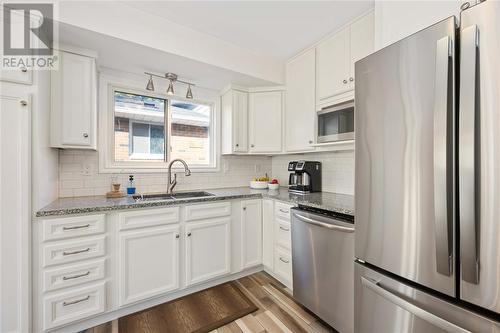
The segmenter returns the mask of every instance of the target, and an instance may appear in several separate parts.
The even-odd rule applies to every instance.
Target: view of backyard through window
[[[206,166],[210,165],[210,114],[211,110],[210,106],[191,102],[170,100],[170,118],[168,118],[168,106],[169,100],[161,98],[134,94],[125,92],[115,91],[114,96],[114,155],[115,161],[143,161],[156,162],[181,158],[191,165],[197,165]],[[169,142],[170,150],[165,151],[165,142]],[[165,131],[165,122],[168,126]]]

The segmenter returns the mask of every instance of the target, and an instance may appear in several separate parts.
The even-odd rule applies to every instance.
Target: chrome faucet
[[[185,176],[190,176],[191,172],[187,164],[184,160],[180,159],[175,159],[170,162],[168,166],[167,177],[167,192],[168,194],[172,194],[173,190],[177,183],[177,174],[174,173],[173,181],[172,178],[172,166],[175,162],[179,162],[183,163]]]

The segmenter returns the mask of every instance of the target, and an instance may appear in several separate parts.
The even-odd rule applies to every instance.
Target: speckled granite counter
[[[104,196],[97,196],[70,198],[61,198],[53,202],[36,213],[36,217],[56,216],[97,212],[101,212],[118,210],[177,205],[183,204],[249,198],[270,198],[281,201],[330,211],[350,215],[354,215],[354,197],[349,195],[322,192],[303,195],[289,193],[285,187],[275,191],[267,190],[256,190],[245,187],[239,187],[235,188],[211,189],[205,190],[214,196],[197,198],[177,199],[166,199],[150,201],[137,201],[130,197],[114,199],[109,199]]]

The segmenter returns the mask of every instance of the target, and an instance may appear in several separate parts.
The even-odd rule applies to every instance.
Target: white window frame
[[[106,78],[101,78],[99,105],[99,173],[139,173],[143,172],[154,173],[164,173],[170,161],[147,160],[135,161],[115,161],[114,156],[114,135],[114,96],[116,91],[159,98],[167,100],[166,123],[167,139],[167,159],[171,158],[169,153],[171,138],[171,100],[207,105],[211,108],[210,117],[209,137],[210,161],[210,165],[188,165],[193,173],[202,172],[216,172],[220,171],[217,150],[219,141],[217,119],[218,112],[214,102],[195,99],[187,99],[181,96],[163,94],[142,89],[134,88],[129,85],[114,82]],[[183,170],[180,165],[175,164],[174,170]]]

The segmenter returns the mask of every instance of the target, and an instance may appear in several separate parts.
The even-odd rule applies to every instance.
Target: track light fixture
[[[155,87],[154,89],[153,77],[169,80],[168,89],[167,87],[166,93],[169,95],[174,95],[174,84],[175,82],[179,82],[188,86],[186,96],[187,99],[193,99],[192,86],[195,86],[195,84],[189,82],[183,81],[178,79],[178,76],[174,73],[167,73],[163,76],[147,72],[144,73],[149,76],[149,78],[147,84],[146,89],[150,91],[154,91]]]

